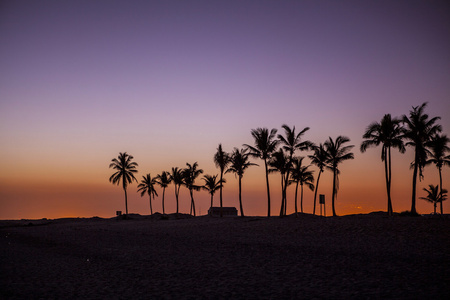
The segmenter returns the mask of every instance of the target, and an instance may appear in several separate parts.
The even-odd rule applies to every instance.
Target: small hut
[[[222,215],[225,217],[233,216],[237,216],[237,209],[234,207],[222,207]],[[219,207],[211,207],[208,211],[208,215],[211,216],[220,216],[221,214],[221,208]]]

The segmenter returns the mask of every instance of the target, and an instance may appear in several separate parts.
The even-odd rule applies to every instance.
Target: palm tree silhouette
[[[314,196],[314,200],[313,215],[315,215],[316,203],[317,195],[321,173],[323,173],[324,169],[327,165],[327,162],[326,164],[328,158],[327,153],[323,145],[324,144],[319,144],[319,146],[314,145],[312,148],[315,154],[307,156],[311,159],[311,163],[315,165],[319,168],[319,171],[316,183]]]
[[[239,186],[239,199],[241,215],[243,217],[245,216],[243,210],[241,193],[242,187],[242,178],[244,173],[247,168],[251,166],[255,166],[256,164],[249,162],[248,159],[249,154],[247,153],[247,149],[242,149],[234,148],[234,149],[231,156],[230,165],[226,172],[227,173],[231,172],[235,173],[236,176],[238,176]]]
[[[296,135],[295,130],[295,126],[291,129],[289,126],[284,124],[282,127],[285,133],[286,138],[280,134],[277,136],[280,142],[283,146],[283,148],[288,154],[288,167],[286,171],[285,182],[283,188],[281,208],[280,212],[280,216],[286,215],[287,201],[286,192],[288,184],[289,177],[291,166],[291,161],[294,153],[297,149],[301,151],[310,149],[314,145],[309,141],[301,141],[301,137],[303,136],[305,132],[309,130],[309,127],[306,127]]]
[[[381,161],[384,161],[385,169],[385,177],[388,201],[387,210],[389,215],[393,214],[391,195],[391,182],[392,178],[391,165],[391,148],[398,148],[401,153],[405,153],[405,149],[402,136],[401,120],[396,118],[392,119],[390,114],[385,114],[380,123],[376,122],[371,123],[367,128],[363,136],[364,140],[360,147],[360,152],[365,152],[368,147],[382,145]]]
[[[264,160],[267,192],[268,206],[268,218],[271,214],[271,206],[269,185],[269,181],[268,174],[269,174],[268,167],[268,163],[270,159],[273,152],[275,152],[278,142],[275,138],[276,132],[277,134],[277,129],[271,129],[270,134],[268,128],[259,128],[255,129],[251,129],[251,133],[254,139],[254,147],[246,144],[243,145],[250,150],[249,154],[250,156]]]
[[[423,190],[427,192],[427,196],[425,197],[420,197],[420,199],[433,203],[434,207],[434,214],[436,214],[436,209],[437,203],[441,203],[447,199],[447,190],[441,188],[441,191],[439,191],[439,186],[440,185],[436,186],[429,184],[429,189],[423,188]]]
[[[296,184],[295,191],[295,210],[296,216],[298,215],[297,194],[299,183],[301,187],[301,213],[303,213],[303,185],[305,185],[312,191],[314,191],[314,183],[313,185],[314,180],[313,171],[308,170],[309,166],[303,166],[302,164],[304,157],[293,157],[292,161],[291,182]]]
[[[141,182],[138,186],[138,192],[141,192],[141,197],[145,195],[146,192],[149,196],[149,201],[151,214],[153,214],[152,205],[152,196],[154,200],[155,195],[158,196],[154,186],[156,183],[156,179],[152,178],[150,174],[146,174],[146,176],[142,176],[142,178]]]
[[[438,169],[439,173],[440,184],[439,185],[442,193],[442,167],[445,165],[450,166],[450,155],[445,156],[446,152],[450,152],[450,147],[446,146],[450,141],[450,139],[445,135],[441,135],[437,134],[432,136],[431,140],[426,145],[430,148],[429,154],[431,158],[427,160],[427,164],[431,163],[435,164]],[[443,213],[443,206],[441,200],[440,205],[440,209],[442,215]]]
[[[338,176],[340,172],[338,168],[339,164],[340,164],[346,160],[354,159],[354,154],[349,151],[355,146],[353,145],[345,146],[343,145],[351,140],[347,137],[343,136],[338,136],[334,142],[331,137],[324,143],[328,158],[327,161],[327,166],[333,173],[333,181],[332,202],[332,206],[333,216],[336,216],[335,207],[335,198],[336,198],[339,185],[339,181]]]
[[[216,166],[216,167],[220,169],[220,182],[224,183],[223,179],[223,175],[227,166],[229,165],[230,161],[230,155],[226,152],[223,151],[222,146],[220,143],[214,156],[214,162]],[[222,211],[223,205],[222,194],[223,184],[222,184],[220,188],[220,214],[221,218],[223,216],[223,212]]]
[[[282,200],[283,202],[284,192],[284,187],[286,183],[285,179],[287,171],[289,168],[289,156],[284,152],[282,148],[279,149],[279,150],[273,153],[270,160],[268,164],[272,168],[269,168],[268,172],[271,173],[276,172],[280,172],[281,176]]]
[[[196,216],[195,205],[193,194],[194,189],[196,191],[200,190],[201,187],[194,184],[196,179],[199,175],[203,173],[203,169],[198,169],[198,163],[196,162],[192,165],[186,162],[187,168],[183,169],[183,182],[185,186],[189,189],[191,200],[191,206],[190,213],[191,215],[193,210],[193,215]]]
[[[170,176],[171,181],[173,182],[175,187],[176,207],[176,212],[178,215],[179,211],[179,192],[180,188],[183,183],[183,177],[182,170],[177,167],[172,167],[171,173]]]
[[[412,193],[411,210],[411,214],[417,214],[416,207],[416,194],[417,176],[419,173],[419,181],[423,176],[423,169],[426,164],[427,158],[427,152],[426,145],[435,134],[442,131],[442,127],[434,123],[441,118],[439,117],[429,118],[428,114],[424,114],[424,110],[427,105],[426,101],[420,106],[413,107],[413,110],[411,110],[409,116],[403,115],[402,119],[405,125],[403,132],[404,136],[407,141],[406,145],[413,147],[415,152],[414,159],[412,163],[412,168],[414,168],[413,175]]]
[[[217,180],[218,175],[204,175],[204,177],[202,178],[205,182],[204,186],[202,186],[202,188],[210,193],[211,197],[211,203],[210,208],[214,207],[213,206],[213,198],[216,191],[219,190],[222,184],[223,183],[219,180]]]
[[[112,159],[112,163],[109,166],[109,168],[112,168],[117,171],[110,176],[109,181],[115,184],[119,185],[120,181],[122,181],[122,185],[125,195],[126,216],[128,214],[127,195],[127,191],[126,191],[128,184],[132,183],[133,180],[137,182],[137,180],[133,174],[138,172],[136,168],[139,165],[135,162],[132,162],[133,157],[125,152],[123,153],[119,153],[118,157]]]
[[[162,200],[162,204],[163,214],[165,214],[165,191],[166,187],[170,184],[171,180],[170,175],[168,172],[164,171],[162,171],[162,173],[156,176],[156,183],[158,183],[163,189]]]

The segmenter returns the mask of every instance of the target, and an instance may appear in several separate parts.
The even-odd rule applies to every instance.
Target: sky
[[[218,174],[212,158],[219,143],[229,152],[246,144],[253,144],[251,129],[263,127],[280,129],[285,124],[300,130],[310,126],[303,138],[317,144],[340,135],[349,136],[356,159],[342,163],[336,211],[339,215],[386,210],[387,201],[380,147],[360,153],[359,149],[366,126],[388,114],[399,117],[427,101],[426,114],[440,116],[444,134],[450,135],[450,8],[446,1],[1,1],[0,11],[0,219],[114,216],[117,210],[125,210],[123,190],[107,181],[113,170],[108,168],[110,161],[121,152],[130,153],[139,165],[138,180],[148,173],[155,176],[165,170],[197,162],[205,174]],[[394,211],[410,210],[411,202],[413,150],[409,147],[404,155],[394,151],[392,196]],[[267,201],[263,161],[253,160],[260,166],[248,168],[243,179],[243,204],[245,215],[267,215]],[[137,183],[128,187],[128,206],[131,213],[149,214],[149,198],[136,193]],[[238,207],[238,182],[233,174],[227,174],[224,190],[224,205]],[[281,200],[280,174],[269,175],[273,215],[279,212]],[[325,194],[327,215],[331,214],[332,175],[327,170],[320,178],[319,194]],[[435,166],[428,166],[417,189],[419,197],[426,195],[421,188],[440,183]],[[210,199],[205,190],[194,193],[198,214],[206,214]],[[175,212],[174,186],[170,185],[165,191],[166,212]],[[190,202],[188,190],[182,187],[180,197],[180,211],[188,214]],[[313,192],[304,190],[304,212],[312,213]],[[433,204],[417,199],[418,213],[433,212]],[[288,214],[294,211],[294,188],[288,189]],[[450,168],[443,169],[444,187],[450,188]],[[153,201],[153,210],[162,212],[161,196]],[[450,211],[448,200],[444,205],[444,212]],[[295,155],[307,156],[308,151]]]

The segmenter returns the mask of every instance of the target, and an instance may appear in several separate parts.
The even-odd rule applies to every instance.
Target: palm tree
[[[254,139],[254,147],[246,144],[243,145],[250,150],[249,154],[250,156],[264,160],[267,192],[268,206],[268,218],[271,214],[271,206],[269,185],[269,181],[268,174],[269,174],[268,167],[268,162],[270,159],[273,152],[275,152],[278,142],[279,141],[274,139],[278,129],[271,129],[270,134],[268,128],[259,128],[255,129],[251,129],[251,133]]]
[[[305,132],[309,130],[309,127],[306,127],[296,135],[295,130],[295,126],[291,129],[289,126],[284,124],[282,127],[285,132],[285,137],[280,134],[277,136],[280,142],[283,146],[283,148],[288,154],[288,167],[286,172],[284,188],[283,188],[281,209],[280,212],[280,216],[286,215],[287,202],[286,191],[288,184],[289,177],[291,166],[291,161],[294,153],[297,149],[301,151],[310,149],[313,144],[309,141],[301,141],[301,137],[303,136]]]
[[[127,191],[126,191],[128,184],[132,183],[133,180],[137,182],[137,180],[133,174],[138,172],[136,168],[139,165],[135,162],[132,162],[133,157],[125,152],[123,153],[119,153],[118,157],[112,159],[112,163],[109,166],[109,168],[112,168],[117,171],[110,176],[109,181],[115,184],[119,185],[120,181],[122,181],[122,185],[125,195],[126,216],[128,214],[127,197]]]
[[[381,160],[384,161],[385,167],[385,176],[388,202],[387,209],[389,215],[393,215],[393,211],[391,197],[391,182],[392,178],[391,165],[391,147],[398,148],[401,153],[405,153],[405,148],[403,142],[402,133],[401,120],[396,118],[392,119],[390,114],[385,114],[380,123],[376,122],[371,123],[367,128],[363,136],[364,140],[360,147],[360,152],[365,152],[368,147],[382,145]]]
[[[230,165],[226,172],[227,173],[231,172],[235,173],[236,176],[238,176],[239,186],[239,199],[241,215],[242,217],[246,216],[244,214],[242,203],[241,190],[241,184],[243,175],[246,169],[251,166],[255,166],[256,164],[249,162],[248,159],[249,154],[247,153],[247,149],[243,149],[239,150],[238,148],[234,148],[234,149],[231,156]]]
[[[202,178],[205,182],[204,186],[202,186],[202,188],[210,193],[211,197],[211,203],[210,208],[214,207],[213,206],[213,198],[216,191],[219,190],[222,184],[223,183],[219,181],[221,180],[217,180],[218,175],[212,175],[214,176],[208,175],[204,175],[204,177]]]
[[[427,164],[431,163],[435,164],[438,169],[439,173],[440,184],[439,185],[442,193],[442,167],[445,165],[450,166],[450,155],[445,156],[446,152],[450,152],[450,147],[446,145],[450,142],[450,139],[445,135],[435,134],[427,144],[431,151],[430,150],[429,154],[431,158],[427,160]],[[443,206],[441,200],[440,205],[440,209],[442,215],[443,213]]]
[[[226,152],[223,151],[222,146],[220,143],[214,156],[214,162],[216,166],[216,167],[220,169],[220,181],[223,182],[223,176],[224,172],[230,161],[230,155]],[[222,193],[223,183],[220,188],[220,214],[221,218],[223,215],[222,210],[223,204],[222,197]]]
[[[281,176],[282,200],[283,202],[284,192],[284,187],[286,183],[285,179],[287,171],[289,168],[289,156],[284,152],[282,148],[279,149],[279,150],[273,153],[271,158],[268,164],[271,168],[268,169],[269,173],[278,172],[280,172]]]
[[[314,191],[314,183],[313,185],[314,180],[313,171],[308,170],[309,166],[302,166],[302,164],[304,157],[293,157],[292,161],[291,182],[296,184],[295,193],[295,210],[296,216],[298,215],[297,194],[299,183],[301,187],[301,213],[303,213],[303,185],[305,185],[312,191]]]
[[[413,175],[412,193],[411,214],[417,214],[416,207],[416,195],[417,175],[419,174],[420,179],[424,177],[422,173],[427,160],[427,152],[426,145],[435,134],[442,131],[442,127],[434,123],[441,118],[439,117],[434,117],[430,119],[428,115],[424,113],[424,110],[427,105],[426,101],[420,106],[413,107],[413,110],[411,110],[409,116],[403,115],[402,119],[405,125],[404,132],[405,139],[408,141],[405,145],[414,147],[415,155],[411,167],[414,168]]]
[[[441,191],[439,191],[439,186],[440,185],[436,186],[429,184],[429,189],[423,188],[424,191],[428,193],[426,197],[420,197],[420,199],[433,203],[434,207],[434,214],[436,214],[436,209],[437,203],[441,203],[447,199],[447,190],[441,188]]]
[[[142,178],[141,182],[138,186],[138,193],[140,190],[141,194],[141,197],[145,195],[146,192],[149,195],[149,199],[150,207],[151,214],[153,214],[152,207],[152,196],[154,200],[155,195],[158,196],[158,195],[155,189],[154,184],[156,183],[156,179],[152,178],[150,174],[145,175],[147,176],[142,176]]]
[[[195,213],[192,215],[196,216],[195,205],[193,194],[193,191],[196,190],[196,191],[200,190],[200,186],[195,185],[195,181],[198,176],[203,173],[203,169],[196,169],[198,168],[198,164],[196,161],[193,165],[186,163],[187,167],[183,171],[183,182],[185,186],[189,189],[191,199],[191,203],[190,214]]]
[[[168,172],[164,171],[162,171],[161,174],[157,175],[156,178],[156,183],[158,183],[163,189],[162,200],[162,204],[163,214],[165,214],[165,188],[170,184],[171,180],[170,174]]]
[[[354,159],[354,154],[350,150],[355,146],[353,145],[345,146],[343,145],[351,140],[347,137],[343,136],[338,136],[334,142],[331,137],[324,143],[328,158],[327,161],[327,166],[333,173],[333,181],[332,202],[332,206],[333,216],[336,216],[335,207],[335,199],[337,195],[338,188],[339,182],[338,176],[340,172],[338,168],[339,164],[340,164],[346,160]]]
[[[319,144],[319,146],[312,146],[314,153],[315,154],[307,156],[311,159],[311,163],[315,165],[319,168],[319,171],[316,183],[314,196],[314,200],[313,215],[315,215],[316,203],[317,195],[321,173],[323,173],[324,169],[327,165],[326,161],[327,161],[328,156],[323,144]]]
[[[173,182],[175,187],[176,207],[176,212],[178,215],[179,211],[179,192],[180,188],[183,183],[183,177],[182,170],[177,167],[172,167],[171,173],[170,176],[171,181]]]

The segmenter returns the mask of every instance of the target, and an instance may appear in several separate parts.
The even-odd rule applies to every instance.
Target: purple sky
[[[312,127],[305,138],[317,143],[322,142],[329,136],[348,135],[355,146],[356,160],[349,163],[349,173],[367,172],[357,167],[366,164],[382,172],[378,148],[361,155],[358,149],[364,129],[369,123],[380,120],[386,112],[396,116],[408,113],[411,107],[429,101],[427,113],[441,116],[444,133],[448,134],[450,126],[450,10],[447,1],[3,1],[0,5],[0,153],[0,197],[0,218],[21,218],[20,207],[31,203],[30,195],[48,192],[44,190],[77,183],[82,189],[97,182],[114,191],[121,206],[121,192],[107,183],[110,171],[107,167],[110,160],[123,150],[132,153],[140,165],[139,177],[150,171],[154,175],[175,166],[184,167],[185,163],[197,161],[207,173],[217,173],[211,160],[218,143],[223,143],[226,151],[252,141],[249,130],[258,127],[280,128],[283,123],[299,128]],[[398,158],[402,177],[410,177],[409,164],[413,155],[411,150]],[[42,190],[19,196],[16,187],[20,183],[23,187],[44,184]],[[64,210],[64,199],[76,196],[68,192],[57,196]],[[264,170],[257,168],[247,176],[261,176]],[[384,209],[384,191],[381,183],[380,209]],[[101,215],[112,214],[100,208],[91,212]],[[100,193],[95,199],[105,199],[111,196]],[[79,208],[80,214],[89,214],[91,210]],[[132,201],[142,201],[133,192]],[[408,184],[404,191],[409,198],[410,188]]]

